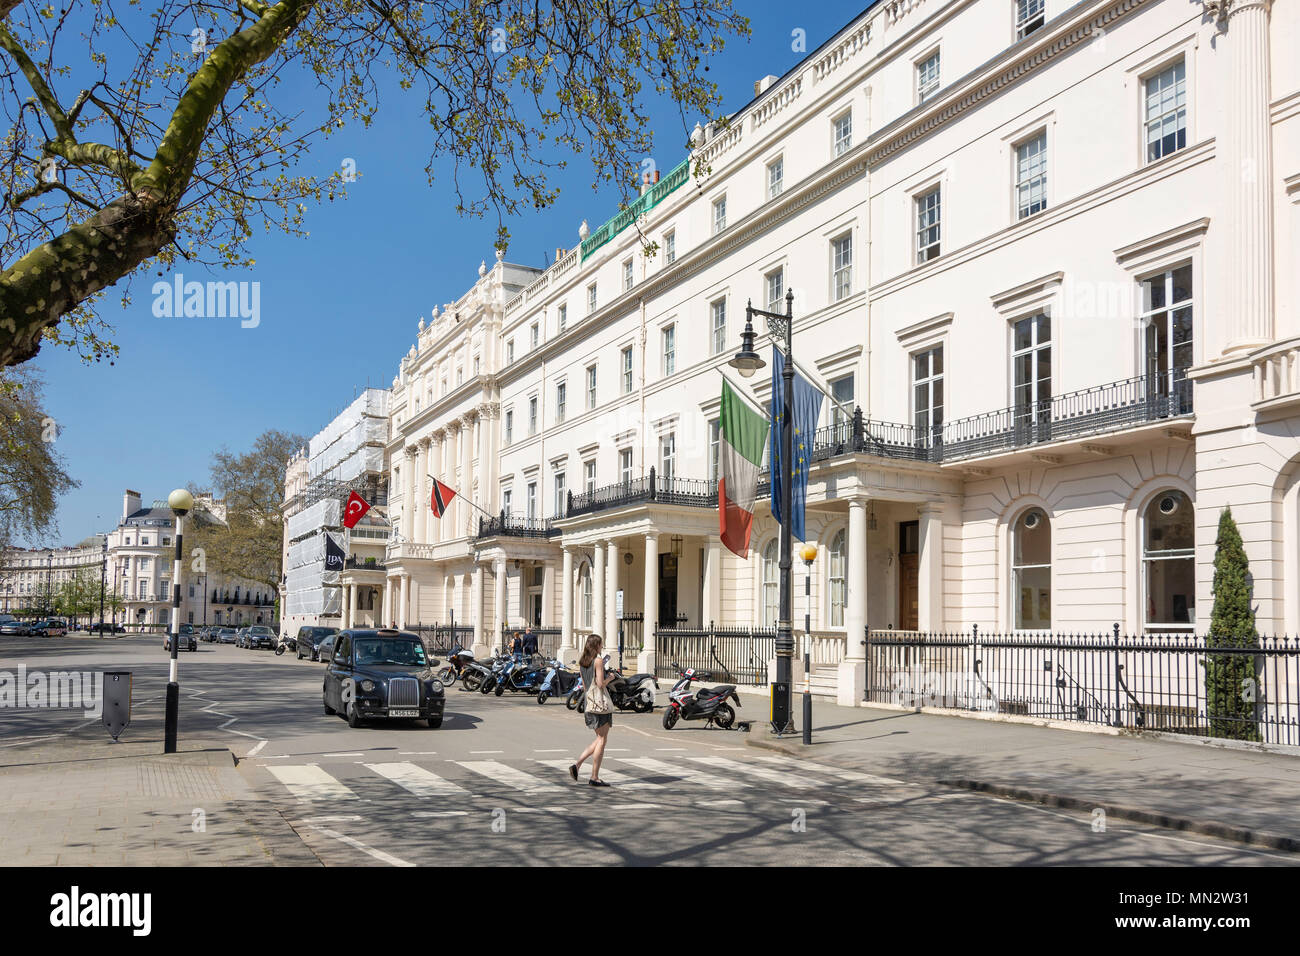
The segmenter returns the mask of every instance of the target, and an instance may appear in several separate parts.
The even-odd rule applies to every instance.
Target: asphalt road
[[[181,738],[201,737],[228,745],[240,759],[239,771],[256,791],[289,821],[307,846],[327,865],[501,864],[932,865],[1296,865],[1300,857],[1113,820],[1100,832],[1089,815],[955,791],[923,780],[899,780],[873,775],[869,753],[844,766],[810,763],[745,746],[744,734],[685,724],[664,732],[659,707],[653,715],[616,714],[603,775],[613,786],[601,790],[570,781],[565,768],[592,737],[580,717],[555,699],[540,707],[532,697],[488,697],[454,688],[448,694],[446,719],[439,730],[405,722],[350,729],[340,717],[324,716],[321,704],[322,665],[270,653],[201,643],[197,652],[181,652]],[[0,669],[126,669],[135,675],[137,701],[160,697],[168,668],[160,637],[5,639],[0,644]],[[0,731],[0,767],[34,740],[53,745],[84,730],[87,720],[71,711],[4,711]],[[764,718],[765,701],[743,696],[740,717]]]

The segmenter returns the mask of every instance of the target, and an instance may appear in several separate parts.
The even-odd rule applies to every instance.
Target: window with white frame
[[[596,408],[597,402],[597,368],[594,364],[586,368],[586,377],[587,409],[592,410]]]
[[[765,547],[762,553],[761,567],[762,581],[760,615],[759,619],[764,627],[774,627],[777,622],[779,607],[779,564],[777,539],[773,538]]]
[[[619,456],[619,481],[623,484],[628,484],[632,480],[633,460],[633,454],[630,448],[620,449]]]
[[[534,350],[538,347],[540,339],[540,333],[539,324],[535,322],[530,327],[530,349]]]
[[[715,236],[726,228],[726,197],[724,196],[712,202],[712,231]]]
[[[940,436],[944,417],[944,372],[943,349],[941,345],[913,355],[913,419],[917,438],[922,439],[931,435],[936,442]]]
[[[529,521],[536,520],[538,516],[537,511],[537,481],[531,481],[527,483],[526,496],[526,516]]]
[[[1145,79],[1144,126],[1147,162],[1152,162],[1186,147],[1186,81],[1185,60],[1181,60]]]
[[[941,187],[937,185],[915,198],[916,218],[916,260],[919,265],[938,257],[941,249]]]
[[[630,394],[633,390],[633,349],[630,345],[622,350],[621,355],[623,394]]]
[[[1049,518],[1040,508],[1032,507],[1017,517],[1012,526],[1012,600],[1014,607],[1014,620],[1016,629],[1051,630],[1051,531]]]
[[[567,395],[567,384],[563,382],[556,384],[556,399],[555,419],[557,424],[563,423],[566,415]]]
[[[726,298],[713,301],[710,306],[711,314],[711,354],[720,354],[726,348]]]
[[[507,340],[506,349],[506,364],[511,364],[514,360],[515,351],[514,346],[514,339]],[[446,383],[444,378],[443,385],[444,393],[446,387]]]
[[[591,283],[587,288],[587,305],[589,314],[594,313],[597,308],[597,283]]]
[[[480,375],[481,369],[481,360],[480,356],[476,355],[473,357],[472,364],[473,374],[476,378]]]
[[[593,604],[593,591],[592,576],[590,566],[584,561],[580,570],[581,618],[583,628],[592,628]]]
[[[838,301],[850,295],[852,288],[852,234],[846,234],[832,241],[832,301]]]
[[[462,386],[464,381],[463,366],[458,365],[456,369],[456,377],[457,387]]]
[[[1190,394],[1186,380],[1187,371],[1192,367],[1194,338],[1193,268],[1189,263],[1151,276],[1141,281],[1142,309],[1139,319],[1143,326],[1145,342],[1145,368],[1148,392],[1152,398],[1168,398],[1174,403],[1175,415],[1190,411]]]
[[[832,421],[836,426],[852,421],[855,398],[854,382],[854,374],[849,374],[830,382],[832,405]]]
[[[561,304],[557,306],[557,317],[558,331],[562,333],[567,329],[567,304]]]
[[[1018,218],[1023,219],[1047,209],[1047,133],[1043,130],[1016,146],[1016,205]]]
[[[623,262],[622,266],[623,284],[623,288],[625,292],[632,289],[634,281],[634,263],[632,259],[628,259]]]
[[[767,165],[767,199],[773,199],[780,195],[783,190],[783,157],[778,157]]]
[[[1012,374],[1015,423],[1018,429],[1044,428],[1050,424],[1052,389],[1051,318],[1045,312],[1017,320],[1012,327]]]
[[[660,465],[659,478],[670,479],[675,475],[676,447],[675,432],[670,432],[660,437]]]
[[[783,312],[781,307],[784,294],[784,271],[782,267],[765,274],[767,310],[774,312]]]
[[[1166,629],[1193,629],[1196,623],[1195,610],[1195,563],[1194,510],[1188,497],[1180,491],[1168,490],[1156,495],[1144,511],[1142,523],[1143,597],[1143,622],[1148,627]]]
[[[847,111],[833,120],[833,156],[838,157],[849,150],[852,145],[852,111]]]
[[[512,443],[514,414],[513,409],[510,409],[505,412],[504,421],[504,444],[508,446]]]
[[[719,474],[720,434],[720,419],[713,419],[708,422],[709,444],[709,452],[710,452],[708,477],[710,481],[717,481]]]
[[[594,459],[584,462],[584,490],[589,494],[595,491],[597,479],[597,464]]]
[[[501,509],[504,515],[509,516],[511,512],[512,498],[512,489],[508,488],[503,488],[501,492]]]
[[[563,466],[556,466],[553,475],[554,497],[552,514],[557,516],[566,514],[566,473]]]
[[[938,90],[940,85],[940,52],[937,50],[916,65],[917,85],[917,103],[923,103],[933,96]]]
[[[529,398],[529,427],[528,434],[531,436],[536,435],[538,423],[537,419],[538,415],[538,399],[536,395]]]
[[[828,622],[831,627],[843,627],[847,592],[846,531],[842,529],[832,537],[827,556],[828,564],[827,578],[828,594]]]
[[[667,265],[674,264],[676,257],[676,240],[675,231],[670,231],[664,236],[665,260]]]
[[[674,375],[676,370],[675,359],[675,323],[664,328],[662,334],[663,375],[666,377]]]
[[[1016,0],[1016,38],[1021,39],[1042,27],[1045,21],[1045,0]]]

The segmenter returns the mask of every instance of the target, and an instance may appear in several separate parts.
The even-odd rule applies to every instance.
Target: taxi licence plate
[[[418,709],[389,709],[389,716],[394,718],[411,717],[418,717]]]

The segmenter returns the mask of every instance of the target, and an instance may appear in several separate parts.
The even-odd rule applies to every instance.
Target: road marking
[[[436,755],[438,752],[430,751],[423,752],[399,752],[399,755]]]
[[[414,811],[411,815],[417,818],[442,818],[462,816],[467,816],[469,811]]]
[[[557,749],[535,749],[534,752],[543,753],[563,753],[568,751],[562,748]]]
[[[524,814],[531,813],[563,813],[568,812],[570,808],[559,806],[554,806],[550,807],[524,807],[514,808],[511,812]]]
[[[246,754],[246,758],[255,756],[257,754],[264,748],[269,741],[263,739]]]
[[[501,750],[473,750],[468,753],[475,754],[501,754],[505,752]]]
[[[807,761],[764,756],[757,756],[753,759],[766,763],[776,764],[792,769],[805,769],[851,782],[864,783],[879,785],[901,785],[906,782],[898,779],[874,775]]]
[[[298,799],[307,801],[318,800],[356,799],[356,794],[316,765],[295,765],[293,766],[269,767],[265,768],[291,791]]]
[[[382,851],[373,848],[355,839],[325,827],[313,826],[312,829],[343,842],[352,847],[392,866],[399,867],[415,867],[414,863],[407,862]]]
[[[704,801],[700,801],[698,805],[706,807],[712,807],[736,805],[742,805],[743,801],[736,799],[722,799],[724,800]]]
[[[731,781],[687,767],[677,767],[652,758],[616,758],[620,761],[656,774],[681,779],[715,789],[737,789],[746,788],[748,784],[738,781]]]
[[[722,757],[707,756],[688,758],[694,762],[703,764],[733,773],[748,774],[770,782],[798,789],[804,789],[816,785],[813,781],[798,775],[754,765]]]
[[[486,760],[484,761],[454,761],[461,766],[506,786],[529,793],[541,793],[562,790],[558,785],[544,781],[537,777],[497,761]]]
[[[378,764],[370,763],[363,764],[368,769],[395,783],[416,796],[427,797],[467,794],[465,789],[423,768],[408,762],[395,762]]]
[[[342,757],[363,756],[365,752],[337,752],[335,753],[325,753],[321,755],[324,757]]]
[[[602,767],[601,774],[602,778],[607,778],[608,782],[616,786],[627,789],[641,789],[654,788],[661,785],[644,781],[633,776],[624,774]],[[535,760],[540,764],[561,770],[567,775],[568,768],[573,764],[571,760]]]
[[[359,821],[363,818],[358,815],[333,815],[305,818],[302,823],[309,826],[316,824],[335,822],[355,822]]]
[[[688,748],[656,748],[657,751],[664,752],[685,752]]]

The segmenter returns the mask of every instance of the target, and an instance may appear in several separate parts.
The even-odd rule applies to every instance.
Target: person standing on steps
[[[609,680],[606,674],[602,655],[603,641],[598,635],[592,634],[586,640],[583,652],[579,660],[579,666],[585,690],[585,720],[588,727],[595,731],[595,739],[569,768],[570,776],[577,782],[579,768],[589,757],[593,763],[589,785],[599,787],[610,786],[598,778],[612,720],[613,704],[605,687]]]

